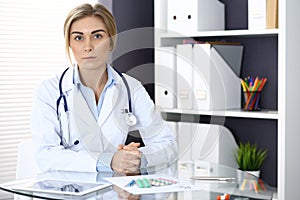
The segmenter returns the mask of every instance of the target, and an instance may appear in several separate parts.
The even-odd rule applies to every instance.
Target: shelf
[[[162,110],[159,110],[160,112],[167,113],[183,114],[202,115],[218,116],[233,117],[249,118],[264,119],[278,119],[278,111],[274,110],[251,111],[245,111],[240,109],[217,111],[199,111],[191,110],[173,109],[166,109]]]
[[[232,36],[271,36],[275,35],[274,36],[278,35],[279,31],[278,29],[265,29],[263,30],[234,30],[214,31],[205,31],[189,33],[188,35],[185,35],[174,32],[170,32],[160,33],[160,36],[162,39],[167,38],[177,38],[196,37],[213,37]]]

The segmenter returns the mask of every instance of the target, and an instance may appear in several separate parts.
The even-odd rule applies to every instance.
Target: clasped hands
[[[113,170],[114,171],[121,174],[126,174],[135,173],[139,172],[139,170],[141,162],[142,153],[138,148],[140,145],[140,143],[136,143],[132,142],[131,143],[127,145],[123,145],[123,144],[118,145],[118,150],[113,156],[111,166]]]

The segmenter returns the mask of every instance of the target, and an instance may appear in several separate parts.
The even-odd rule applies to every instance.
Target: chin
[[[106,64],[105,63],[101,63],[87,62],[89,63],[85,62],[81,65],[82,67],[80,68],[84,69],[88,69],[92,70],[101,68],[106,67]]]

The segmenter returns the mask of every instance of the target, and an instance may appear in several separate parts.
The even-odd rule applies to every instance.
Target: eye
[[[83,37],[79,35],[77,36],[76,37],[75,35],[74,40],[79,41],[83,40]]]
[[[101,39],[102,37],[102,35],[100,34],[95,34],[94,37],[96,39]]]

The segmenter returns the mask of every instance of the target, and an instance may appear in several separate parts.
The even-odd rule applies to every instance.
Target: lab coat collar
[[[114,81],[115,79],[115,84],[120,85],[122,84],[122,79],[118,73],[116,72],[114,68],[112,68],[109,64],[108,66],[111,70],[113,77]]]

